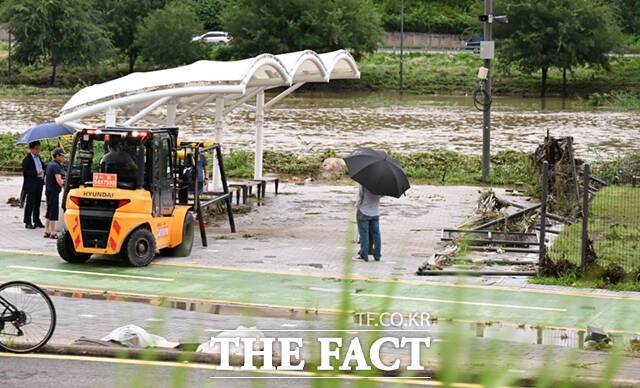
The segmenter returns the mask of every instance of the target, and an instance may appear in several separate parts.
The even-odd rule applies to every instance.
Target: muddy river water
[[[475,109],[470,96],[433,96],[399,95],[394,93],[354,92],[301,92],[286,98],[265,114],[265,149],[276,151],[292,151],[306,154],[333,148],[343,155],[358,146],[377,147],[404,153],[445,149],[480,155],[482,146],[482,112]],[[640,112],[595,110],[576,100],[547,99],[543,110],[539,99],[510,97],[506,98],[495,97],[492,109],[492,152],[508,149],[531,151],[541,142],[547,131],[556,136],[574,136],[577,155],[589,159],[598,156],[610,157],[640,148]],[[53,120],[69,97],[27,96],[0,96],[0,132],[17,131],[21,132],[34,125]],[[223,144],[225,148],[253,149],[255,130],[255,114],[245,110],[236,110],[226,117]],[[191,117],[181,123],[181,132],[185,138],[214,139],[214,115],[199,114]],[[105,118],[96,116],[84,123],[101,124]]]

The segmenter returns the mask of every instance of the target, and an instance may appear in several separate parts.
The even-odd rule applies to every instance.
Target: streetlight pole
[[[490,106],[491,102],[491,59],[485,58],[484,61],[484,65],[488,70],[488,74],[483,86],[485,94],[484,99],[483,122],[483,138],[482,161],[482,181],[485,182],[488,180],[490,173],[490,140],[491,118]],[[492,20],[487,20],[484,24],[484,41],[489,43],[492,39]],[[492,0],[484,0],[484,9],[485,15],[493,15],[492,4]]]
[[[12,34],[10,30],[9,31],[9,35],[8,54],[8,81],[11,81],[12,71]]]
[[[399,89],[401,94],[403,91],[403,54],[404,44],[403,39],[404,31],[403,27],[404,23],[404,0],[401,0],[401,11],[400,42],[400,68]]]

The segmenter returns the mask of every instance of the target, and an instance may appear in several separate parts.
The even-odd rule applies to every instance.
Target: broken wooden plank
[[[535,271],[488,271],[480,270],[476,271],[462,270],[419,270],[417,271],[417,275],[426,276],[534,276],[538,273]]]
[[[504,222],[526,214],[536,210],[543,205],[539,204],[534,206],[521,210],[506,217],[502,217],[488,222],[477,227],[472,229],[477,230],[485,229],[488,227],[499,224]]]
[[[512,247],[500,247],[480,246],[469,246],[468,249],[475,251],[491,251],[495,252],[499,251],[521,253],[539,253],[539,249],[531,249]]]

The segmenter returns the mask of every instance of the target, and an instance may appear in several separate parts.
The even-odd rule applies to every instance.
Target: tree
[[[135,44],[139,23],[152,11],[164,7],[167,1],[165,0],[95,0],[95,5],[101,12],[111,39],[115,47],[128,58],[129,68],[129,73],[133,72],[136,60],[140,53],[140,48]]]
[[[350,48],[356,52],[373,50],[382,37],[383,31],[381,27],[380,18],[370,0],[269,0],[238,0],[227,7],[223,13],[225,29],[234,37],[232,44],[242,57],[254,56],[266,52],[275,54],[306,49],[321,51],[328,51],[343,48]]]
[[[206,30],[222,30],[223,26],[222,11],[226,8],[230,1],[231,0],[192,0],[193,5],[192,6],[198,16],[203,23]]]
[[[112,46],[105,31],[100,23],[96,12],[84,0],[12,0],[3,3],[2,12],[2,19],[7,22],[9,29],[14,35],[16,42],[14,57],[16,61],[26,64],[31,64],[43,61],[48,62],[52,67],[50,85],[54,84],[57,66],[61,64],[70,64],[93,63],[110,53]]]
[[[552,66],[563,70],[563,90],[566,89],[566,71],[578,65],[593,64],[598,65],[607,70],[611,69],[606,54],[615,49],[621,40],[621,34],[610,6],[599,0],[510,0],[497,7],[495,14],[508,14],[510,23],[496,25],[496,37],[504,39],[499,52],[500,57],[511,63],[517,64],[521,70],[531,73],[538,70],[542,71],[541,90],[541,97],[545,96],[548,71]]]
[[[135,42],[144,57],[157,64],[173,66],[189,63],[197,59],[203,52],[201,43],[191,41],[192,37],[200,32],[204,27],[192,8],[187,4],[179,2],[168,3],[164,8],[153,11],[144,19],[138,29],[138,35]]]
[[[636,35],[640,34],[640,0],[609,0],[615,8],[621,22],[621,27],[624,32],[628,34],[632,34]]]

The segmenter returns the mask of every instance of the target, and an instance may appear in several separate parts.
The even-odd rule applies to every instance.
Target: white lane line
[[[171,278],[161,278],[141,276],[130,275],[114,274],[94,272],[67,270],[56,269],[36,267],[23,266],[15,265],[11,265],[6,268],[22,269],[40,271],[69,273],[100,276],[111,277],[115,277],[136,279],[156,281],[166,281],[168,282],[175,280]]]
[[[360,296],[384,298],[419,301],[454,304],[473,305],[477,306],[498,307],[532,310],[546,311],[567,312],[567,309],[532,306],[526,306],[503,304],[499,304],[476,302],[470,302],[450,300],[426,298],[394,296],[375,294],[351,293],[350,296]]]

